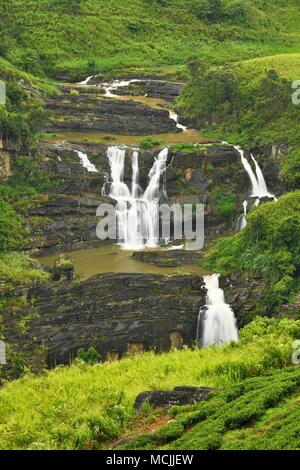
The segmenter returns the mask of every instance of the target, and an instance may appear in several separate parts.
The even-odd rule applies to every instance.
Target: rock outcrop
[[[26,299],[26,307],[21,305],[19,310],[15,312],[13,321],[9,307],[3,314],[3,331],[5,331],[5,341],[15,347],[18,351],[29,355],[42,347],[46,352],[48,365],[69,364],[80,348],[96,347],[103,360],[115,360],[127,354],[135,354],[145,350],[166,351],[173,347],[191,346],[195,340],[199,307],[205,303],[205,292],[203,288],[203,278],[198,276],[177,276],[169,277],[157,275],[131,274],[103,274],[79,283],[55,283],[30,289],[20,289],[13,294],[15,298]],[[26,331],[21,333],[15,323],[27,318]]]
[[[118,95],[128,95],[135,96],[146,95],[150,97],[161,99],[173,104],[175,103],[176,99],[180,94],[182,90],[183,85],[184,84],[180,83],[158,80],[142,80],[136,83],[132,83],[128,86],[117,89],[114,93]]]
[[[161,109],[154,109],[132,100],[119,100],[106,97],[101,93],[87,93],[78,88],[76,94],[70,94],[54,95],[47,101],[46,106],[52,115],[52,120],[48,128],[48,132],[55,133],[80,132],[84,133],[91,132],[102,132],[110,134],[133,135],[148,135],[164,133],[178,132],[175,121],[171,119],[167,110]]]
[[[204,387],[180,386],[175,388],[171,391],[166,391],[158,390],[142,392],[143,393],[139,394],[135,401],[134,407],[135,411],[140,411],[145,404],[149,404],[154,408],[160,408],[167,409],[173,406],[180,406],[191,405],[208,399],[210,393],[218,391],[214,388]]]

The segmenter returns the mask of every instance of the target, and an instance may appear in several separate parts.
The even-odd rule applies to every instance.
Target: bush
[[[192,6],[192,10],[196,17],[205,21],[213,23],[221,20],[223,16],[223,13],[221,0],[198,0],[195,5]]]
[[[0,280],[6,282],[8,286],[21,284],[26,285],[30,285],[34,283],[44,283],[48,281],[50,277],[49,273],[45,272],[34,265],[32,260],[26,255],[22,253],[14,252],[9,252],[11,253],[0,254]]]
[[[287,156],[282,160],[280,177],[283,181],[287,183],[289,189],[300,189],[300,149],[296,149]]]
[[[215,188],[212,192],[212,199],[214,211],[219,219],[224,220],[229,220],[236,212],[237,207],[236,200],[236,195],[234,194],[225,195],[222,190],[222,188]]]
[[[21,224],[21,218],[8,203],[4,201],[0,201],[0,251],[7,251],[14,250],[21,247],[25,240],[25,231]]]
[[[100,362],[101,357],[99,353],[92,347],[87,350],[83,349],[79,349],[76,358],[84,363],[92,365]]]
[[[150,136],[151,137],[147,137],[140,141],[139,144],[140,148],[145,149],[145,150],[150,149],[156,146],[160,146],[165,143],[164,142],[160,140],[154,138]]]

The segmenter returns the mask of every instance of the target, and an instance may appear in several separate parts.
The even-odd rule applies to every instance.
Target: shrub
[[[101,357],[100,355],[96,350],[96,349],[92,347],[87,350],[83,349],[83,348],[78,350],[76,358],[85,363],[88,364],[92,365],[100,362]]]
[[[147,137],[140,141],[139,144],[140,148],[145,149],[150,149],[156,146],[159,146],[163,144],[164,142],[155,138],[150,136],[151,137]]]
[[[300,188],[300,149],[296,149],[287,156],[282,160],[280,176],[283,181],[287,183],[290,189],[296,189]]]
[[[222,190],[222,188],[215,188],[212,192],[212,199],[214,210],[218,218],[222,220],[226,219],[229,220],[231,216],[235,214],[237,208],[236,199],[236,195],[234,194],[225,195]]]
[[[25,240],[25,231],[21,224],[21,219],[11,206],[6,201],[0,201],[0,251],[8,251],[16,249],[21,247]]]

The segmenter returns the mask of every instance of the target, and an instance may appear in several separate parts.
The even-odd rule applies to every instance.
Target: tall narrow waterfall
[[[198,344],[203,347],[207,347],[216,344],[221,346],[231,341],[239,342],[239,336],[235,316],[233,311],[230,306],[226,304],[223,290],[219,286],[219,274],[215,274],[211,276],[205,276],[204,279],[207,292],[206,310],[201,309],[199,313],[197,337]]]
[[[157,247],[159,240],[159,201],[161,194],[165,193],[164,182],[164,176],[167,167],[168,149],[163,149],[159,154],[149,174],[149,181],[146,190],[143,192],[139,184],[139,167],[138,152],[134,151],[132,157],[132,175],[131,190],[124,181],[124,172],[126,152],[126,148],[114,147],[110,147],[107,152],[111,170],[111,183],[109,196],[117,201],[116,212],[118,232],[118,241],[124,249],[133,250],[140,250],[146,247]]]
[[[242,163],[250,179],[252,186],[252,196],[255,197],[262,198],[266,197],[275,199],[275,196],[269,193],[265,179],[261,169],[253,155],[251,153],[251,157],[255,165],[255,173],[253,170],[248,160],[245,156],[245,152],[238,146],[235,146],[235,148],[239,153],[241,157]]]

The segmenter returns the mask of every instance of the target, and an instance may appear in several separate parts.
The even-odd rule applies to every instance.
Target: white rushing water
[[[168,148],[163,149],[155,160],[154,164],[149,174],[149,178],[148,185],[144,193],[139,184],[139,168],[138,151],[134,151],[132,157],[132,175],[131,190],[124,181],[124,173],[126,153],[126,149],[114,146],[109,148],[107,153],[111,170],[111,183],[109,196],[117,201],[116,212],[118,232],[118,241],[123,249],[132,250],[140,250],[146,247],[157,247],[159,242],[158,228],[159,220],[159,201],[161,194],[165,193],[165,180],[164,176],[167,168]]]
[[[111,98],[119,98],[119,95],[114,93],[118,88],[126,87],[130,85],[132,83],[137,83],[142,81],[139,79],[128,79],[126,80],[115,80],[111,83],[102,83],[101,86],[104,87],[105,91],[105,96]],[[176,127],[184,132],[187,131],[187,127],[179,123],[179,119],[177,114],[172,110],[169,110],[169,116],[171,120],[175,121],[176,125]],[[84,81],[77,83],[80,85],[88,85],[89,81],[95,76],[89,76],[91,77],[87,77]],[[147,93],[143,96],[147,97]]]
[[[251,155],[252,160],[255,165],[255,173],[252,168],[250,163],[246,157],[245,158],[245,153],[239,146],[235,146],[235,149],[240,153],[242,163],[250,179],[252,187],[252,197],[256,197],[260,199],[265,197],[270,198],[276,199],[274,195],[269,192],[267,186],[263,173],[258,163],[252,154]]]
[[[170,119],[174,120],[176,124],[177,128],[185,132],[187,131],[187,127],[182,125],[178,122],[179,119],[177,114],[174,111],[170,110],[169,109],[169,113]]]
[[[141,81],[138,79],[130,79],[128,80],[116,80],[111,83],[105,83],[101,85],[105,88],[106,92],[105,96],[109,97],[118,98],[120,97],[118,95],[113,93],[113,91],[115,91],[119,88],[126,87],[130,85],[132,83],[136,83]]]
[[[244,210],[243,214],[239,217],[237,225],[237,230],[240,231],[244,229],[247,225],[247,219],[246,219],[248,207],[248,202],[246,199],[243,203],[243,206]],[[259,202],[259,199],[258,200]]]
[[[76,152],[80,160],[81,165],[86,169],[87,169],[88,172],[99,173],[99,172],[95,166],[96,165],[92,164],[88,158],[87,154],[83,153],[83,152],[75,150],[75,154]]]
[[[85,80],[78,83],[80,85],[88,85],[89,81],[94,77],[93,75],[88,77],[85,79]]]
[[[219,277],[218,273],[213,275],[204,277],[205,285],[207,292],[206,311],[200,310],[198,323],[197,340],[198,344],[205,348],[215,344],[221,346],[230,342],[231,341],[239,342],[239,335],[235,316],[232,309],[225,301],[224,291],[219,286]]]

